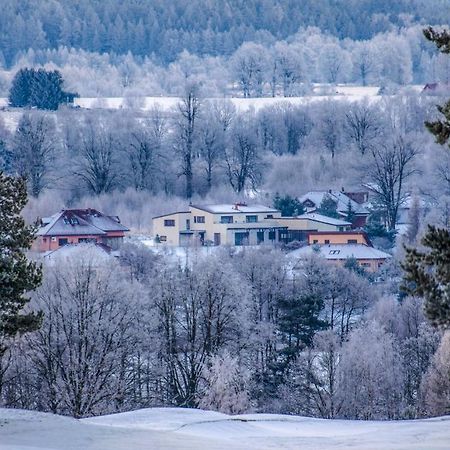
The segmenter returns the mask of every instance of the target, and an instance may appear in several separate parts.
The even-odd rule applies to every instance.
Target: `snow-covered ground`
[[[139,450],[192,449],[219,450],[312,449],[332,449],[384,450],[395,449],[448,450],[450,446],[450,416],[425,420],[382,422],[367,422],[315,419],[292,416],[261,414],[250,414],[238,416],[229,416],[215,412],[175,408],[150,408],[136,411],[81,420],[30,411],[0,409],[0,450]]]

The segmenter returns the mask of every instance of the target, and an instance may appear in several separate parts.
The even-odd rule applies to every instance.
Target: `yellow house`
[[[350,231],[352,223],[339,219],[329,217],[315,213],[307,213],[294,217],[281,217],[277,219],[280,224],[288,227],[287,238],[287,242],[298,241],[307,241],[308,237],[311,232],[341,232]]]
[[[310,232],[308,235],[308,244],[310,245],[317,244],[321,245],[330,244],[360,244],[369,246],[373,246],[372,245],[366,233],[359,231],[345,231],[339,232],[320,231],[316,232]]]
[[[244,203],[234,204],[204,205],[190,205],[188,211],[177,212],[153,218],[153,233],[157,241],[175,246],[202,245],[257,245],[274,243],[286,240],[287,225],[279,224],[278,219],[282,216],[279,210],[260,205],[248,205]]]

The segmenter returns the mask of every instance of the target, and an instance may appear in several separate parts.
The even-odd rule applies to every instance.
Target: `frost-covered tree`
[[[432,415],[444,415],[449,414],[450,410],[450,332],[447,331],[443,337],[441,343],[434,356],[431,364],[425,376],[422,388],[424,401],[424,407],[427,414]]]
[[[12,165],[15,172],[27,180],[29,191],[33,197],[37,197],[46,188],[52,187],[51,184],[55,177],[55,166],[57,166],[57,157],[58,145],[54,119],[45,115],[27,114],[22,115],[20,120],[12,142]]]
[[[229,352],[225,350],[221,353],[212,357],[209,363],[205,368],[203,373],[204,383],[200,392],[200,399],[198,405],[202,409],[218,411],[227,414],[241,414],[247,411],[250,407],[249,394],[246,384],[248,382],[242,368],[239,364],[238,358],[231,356]]]
[[[200,86],[194,81],[188,81],[185,87],[185,90],[181,100],[177,107],[174,128],[175,128],[174,141],[175,150],[180,160],[181,173],[185,178],[186,182],[185,193],[186,198],[190,199],[193,194],[193,165],[195,157],[195,151],[194,147],[197,136],[197,123],[200,110]]]
[[[107,410],[119,409],[124,399],[126,368],[125,362],[132,349],[132,332],[137,310],[133,288],[122,280],[120,273],[113,264],[109,267],[89,254],[83,256],[81,248],[77,259],[46,268],[46,274],[41,289],[36,292],[34,304],[41,308],[45,318],[40,330],[29,339],[32,359],[36,373],[36,382],[41,389],[40,407],[55,413],[69,414],[75,417],[89,416]]]
[[[263,86],[267,76],[267,69],[268,51],[264,46],[251,42],[245,42],[234,54],[231,62],[234,78],[238,83],[242,91],[244,97],[261,96],[263,91]]]
[[[402,389],[404,381],[402,367],[402,363],[398,345],[393,336],[385,332],[381,326],[373,322],[369,322],[351,333],[348,341],[343,345],[340,376],[340,383],[342,399],[342,413],[344,417],[349,418],[369,420],[374,419],[394,419],[399,417],[402,409]]]

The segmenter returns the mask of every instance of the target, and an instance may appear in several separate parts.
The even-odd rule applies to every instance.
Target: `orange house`
[[[33,250],[41,252],[53,251],[67,244],[94,243],[102,244],[106,245],[112,249],[117,249],[123,241],[125,234],[129,229],[120,223],[119,217],[115,216],[108,216],[94,209],[66,209],[50,217],[41,220],[41,226],[37,233],[37,237],[33,245]]]
[[[322,232],[308,232],[308,245],[317,244],[321,245],[332,244],[363,244],[368,246],[372,246],[372,245],[366,233],[359,231],[344,231],[328,232],[324,231]]]

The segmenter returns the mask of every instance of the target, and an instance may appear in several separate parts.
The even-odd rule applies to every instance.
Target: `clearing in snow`
[[[136,450],[195,449],[220,450],[311,449],[352,449],[365,450],[374,449],[434,450],[450,448],[450,416],[425,420],[395,421],[354,421],[317,419],[294,416],[263,414],[251,414],[231,416],[215,412],[180,408],[152,408],[80,420],[49,414],[22,410],[0,409],[0,450]]]

